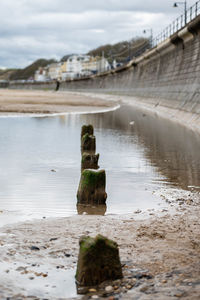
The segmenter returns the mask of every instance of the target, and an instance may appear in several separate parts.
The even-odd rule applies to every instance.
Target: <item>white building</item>
[[[107,71],[111,68],[107,60],[103,57],[93,57],[86,55],[71,55],[66,61],[58,63],[53,63],[44,68],[39,68],[35,73],[35,78],[33,78],[37,81],[58,80],[64,80],[78,78],[86,76],[91,76],[91,75]]]
[[[84,55],[73,55],[68,58],[66,66],[67,66],[67,71],[66,69],[67,77],[68,77],[72,79],[74,78],[78,78],[82,76],[83,74],[83,63],[89,63],[90,59],[90,56]]]
[[[62,71],[62,78],[64,79],[71,78],[71,79],[85,76],[89,76],[97,73],[104,72],[110,69],[110,66],[107,60],[103,57],[93,57],[86,55],[73,55],[69,57],[67,61],[63,64],[64,68]]]
[[[49,65],[48,68],[48,78],[52,80],[61,79],[61,63],[53,63]]]
[[[35,81],[46,81],[47,79],[47,68],[40,67],[35,73],[34,78]]]

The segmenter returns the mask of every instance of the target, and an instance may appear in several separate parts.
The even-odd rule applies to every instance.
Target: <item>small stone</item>
[[[105,290],[107,293],[111,293],[113,291],[113,287],[111,286],[107,286],[105,289]]]
[[[192,205],[193,201],[193,200],[190,199],[186,201],[187,206],[188,205]]]
[[[34,277],[30,276],[32,277],[29,277],[30,280],[34,280]]]
[[[52,238],[48,241],[54,241],[58,239],[59,238],[54,237],[56,238]]]
[[[55,169],[51,169],[51,172],[56,172],[56,170]]]
[[[167,283],[167,280],[162,280],[162,283]]]
[[[92,292],[97,292],[97,290],[93,288],[89,289],[89,292],[94,293]]]
[[[127,285],[126,287],[127,289],[131,289],[133,287],[131,285]]]
[[[71,255],[72,254],[65,253],[63,254],[67,257],[70,257]]]
[[[31,245],[30,250],[33,250],[36,251],[34,250],[39,251],[40,249],[40,248],[36,246],[32,246]]]
[[[26,270],[26,267],[23,267],[21,266],[17,268],[16,271],[21,272]]]
[[[134,277],[131,281],[132,285],[134,285],[137,281]]]
[[[134,211],[135,214],[138,214],[142,212],[139,208],[138,210]]]
[[[181,293],[177,293],[173,295],[176,297],[181,298],[183,295],[183,293],[179,292]]]

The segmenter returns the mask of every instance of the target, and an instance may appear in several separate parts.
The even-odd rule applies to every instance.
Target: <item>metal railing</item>
[[[188,23],[198,16],[200,13],[200,0],[199,0],[185,12],[186,13],[181,15],[176,19],[168,26],[158,35],[152,40],[152,47],[154,47],[160,43],[161,42],[168,38],[175,33],[183,28]]]

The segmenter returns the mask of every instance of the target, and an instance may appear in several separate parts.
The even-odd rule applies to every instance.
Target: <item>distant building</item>
[[[48,68],[48,78],[52,80],[61,79],[61,63],[53,63],[49,65]]]
[[[74,78],[78,78],[84,76],[89,76],[93,74],[104,72],[110,69],[110,66],[107,60],[107,59],[99,57],[93,57],[86,55],[72,55],[74,56],[70,56],[66,62],[65,69],[65,79],[69,78],[73,79]]]
[[[107,71],[111,68],[107,60],[103,57],[92,57],[88,55],[71,55],[66,61],[58,63],[53,63],[43,68],[41,66],[35,73],[34,79],[37,81],[58,80],[64,80],[78,78],[86,76],[91,76],[91,75]]]
[[[47,79],[47,68],[41,67],[35,72],[34,79],[36,81],[46,81]]]

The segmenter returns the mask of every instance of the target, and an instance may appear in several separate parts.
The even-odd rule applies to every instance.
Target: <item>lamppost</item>
[[[173,6],[173,7],[177,8],[178,6],[178,4],[184,5],[184,12],[185,24],[186,26],[187,20],[187,1],[183,1],[181,2],[175,2]]]
[[[143,33],[146,34],[148,30],[150,33],[150,46],[152,49],[153,45],[153,30],[151,29],[147,29],[143,30]]]

